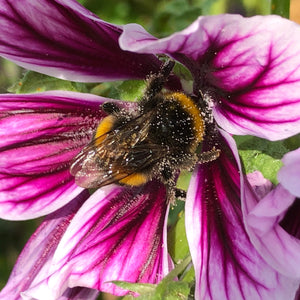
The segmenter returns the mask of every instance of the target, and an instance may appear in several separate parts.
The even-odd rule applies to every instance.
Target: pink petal
[[[300,217],[299,219],[300,211],[300,198],[297,198],[294,202],[287,210],[283,218],[280,223],[281,227],[287,232],[299,241],[300,239]]]
[[[20,255],[6,285],[0,293],[0,299],[19,300],[21,299],[20,293],[35,285],[44,279],[48,277],[48,273],[55,250],[73,217],[84,201],[89,197],[89,193],[85,191],[67,205],[46,218],[29,240]]]
[[[145,78],[150,72],[159,70],[159,60],[152,55],[142,55],[121,50],[118,44],[118,39],[122,31],[122,27],[111,24],[101,20],[74,0],[49,1],[45,0],[24,0],[20,1],[10,0],[0,0],[0,55],[26,68],[59,78],[83,82],[90,81],[102,81],[132,78]]]
[[[280,170],[278,173],[278,179],[281,184],[294,195],[298,197],[300,197],[300,183],[299,185],[300,179],[300,148],[297,149],[288,153],[283,157],[282,161],[284,165]]]
[[[0,95],[0,102],[0,217],[10,219],[24,219],[33,218],[50,213],[66,204],[79,194],[83,190],[75,184],[74,179],[70,174],[69,169],[71,162],[78,152],[88,143],[92,136],[95,128],[104,114],[100,109],[100,105],[108,99],[86,94],[58,91],[60,92],[48,92],[37,94],[15,95]]]
[[[221,151],[220,157],[216,160],[209,163],[199,165],[192,177],[186,200],[186,221],[187,235],[196,275],[196,283],[195,300],[219,300],[244,299],[258,300],[273,299],[280,300],[293,298],[298,287],[299,282],[279,274],[263,260],[250,241],[244,223],[240,198],[243,187],[240,183],[240,165],[235,143],[231,137],[223,132],[216,142]]]
[[[120,280],[134,282],[141,282],[158,283],[170,268],[167,253],[167,248],[165,239],[167,207],[165,196],[166,191],[163,185],[154,181],[141,188],[126,188],[111,186],[98,189],[82,207],[73,220],[58,247],[52,262],[51,275],[46,284],[42,284],[26,292],[26,294],[34,298],[46,300],[55,299],[68,287],[83,286],[123,296],[127,292],[109,282],[113,280]]]
[[[264,177],[262,173],[258,171],[257,171],[247,174],[247,179],[256,195],[260,198],[262,198],[265,196],[272,190],[273,186],[273,185],[270,181],[265,178]]]
[[[99,292],[96,290],[85,288],[79,287],[75,287],[77,288],[67,289],[65,292],[62,296],[57,299],[59,300],[94,300],[98,299]]]
[[[293,203],[296,198],[292,195],[280,184],[273,190],[268,193],[265,197],[259,199],[259,195],[255,194],[249,185],[246,182],[245,191],[244,202],[247,230],[252,242],[258,251],[269,264],[280,273],[293,278],[297,278],[300,284],[300,243],[299,234],[300,230],[299,225],[299,204],[293,207],[294,213],[289,215],[290,219],[284,219],[288,209]],[[284,227],[292,229],[296,224],[296,235],[298,231],[298,237],[285,230]],[[285,225],[283,228],[282,226],[283,219]]]
[[[244,18],[238,15],[201,16],[185,30],[162,39],[157,39],[150,35],[140,26],[132,24],[126,25],[120,39],[122,49],[140,53],[165,53],[175,58],[188,67],[194,76],[194,92],[199,95],[199,89],[213,105],[214,116],[219,125],[228,132],[239,135],[254,135],[271,140],[282,139],[299,133],[300,123],[300,58],[299,25],[277,16],[258,16],[250,18]]]

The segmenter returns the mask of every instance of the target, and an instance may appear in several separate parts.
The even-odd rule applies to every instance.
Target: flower
[[[144,79],[150,74],[158,72],[161,63],[155,55],[164,54],[174,59],[190,70],[194,80],[192,95],[200,105],[208,103],[215,121],[207,122],[202,151],[210,151],[214,146],[220,150],[220,155],[216,160],[196,166],[187,192],[186,205],[186,221],[187,235],[196,275],[195,299],[293,299],[300,280],[270,265],[248,235],[248,225],[244,221],[248,196],[252,191],[243,175],[235,143],[230,134],[253,135],[272,140],[284,139],[299,132],[300,116],[299,26],[289,21],[276,16],[245,18],[235,15],[200,17],[186,29],[163,39],[157,39],[135,24],[117,26],[103,21],[72,0],[53,0],[25,1],[0,0],[0,54],[24,67],[56,77],[84,82],[137,78]],[[108,281],[115,280],[157,283],[172,267],[167,254],[166,239],[166,218],[168,210],[165,185],[154,179],[143,186],[134,188],[111,185],[100,189],[90,196],[87,191],[77,187],[68,170],[71,160],[91,138],[97,125],[104,115],[100,106],[106,99],[96,96],[71,92],[54,91],[36,94],[18,95],[1,95],[0,108],[1,113],[0,214],[2,218],[25,219],[49,214],[25,247],[6,286],[0,294],[4,299],[18,299],[20,291],[28,299],[57,299],[62,296],[79,297],[89,292],[92,299],[96,293],[85,288],[102,290],[121,295],[125,292]],[[178,81],[174,80],[167,87],[178,90]]]
[[[245,209],[247,213],[246,223],[248,227],[248,233],[252,241],[263,257],[270,265],[281,273],[292,278],[296,278],[300,279],[299,267],[300,261],[300,244],[299,235],[300,231],[299,222],[299,198],[295,198],[285,187],[282,182],[273,188],[269,181],[265,180],[260,172],[255,172],[249,181],[251,185],[255,185],[256,189],[264,192],[258,193],[253,193],[245,195]],[[289,156],[292,156],[292,152],[285,155],[283,161],[286,161]],[[279,171],[279,175],[283,173],[286,166]]]
[[[131,189],[118,187],[108,187],[100,190],[90,196],[88,192],[77,186],[69,171],[72,159],[91,137],[93,128],[104,114],[98,109],[104,99],[93,95],[59,91],[29,95],[2,95],[1,102],[1,135],[3,139],[1,155],[1,216],[13,219],[24,219],[50,214],[29,241],[18,261],[8,284],[2,291],[2,296],[8,299],[19,299],[19,292],[38,285],[38,291],[34,291],[36,298],[46,299],[46,295],[51,299],[56,299],[63,293],[68,293],[67,287],[87,286],[120,294],[124,291],[105,282],[113,279],[156,282],[169,271],[169,262],[165,246],[164,226],[167,209],[164,186],[154,181],[140,188]],[[51,287],[51,280],[47,278],[50,274],[59,276],[59,285],[54,283],[52,290],[46,294],[42,289],[45,285],[37,283],[43,279]],[[70,256],[80,258],[80,265],[70,268]],[[62,267],[54,268],[55,262],[59,264],[67,265],[64,277]],[[77,278],[79,273],[77,267],[81,270],[80,283]],[[60,246],[65,258],[58,254]],[[10,129],[16,127],[12,137]],[[87,270],[81,269],[83,261]],[[130,260],[134,261],[135,273]],[[70,247],[74,242],[76,247]],[[87,259],[91,264],[86,264]]]
[[[245,200],[245,206],[246,216],[245,223],[248,229],[247,231],[252,242],[266,261],[282,274],[292,278],[300,279],[299,264],[300,266],[300,225],[299,221],[300,205],[300,199],[295,197],[300,195],[298,186],[299,180],[299,170],[300,154],[299,149],[285,154],[282,160],[284,165],[278,173],[279,184],[274,188],[268,179],[267,181],[259,171],[248,175],[249,182],[254,189],[246,189]],[[295,299],[299,297],[299,291]]]

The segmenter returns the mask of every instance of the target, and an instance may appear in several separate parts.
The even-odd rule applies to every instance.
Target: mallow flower
[[[23,67],[60,78],[82,82],[91,82],[146,78],[159,71],[161,64],[158,55],[162,54],[185,66],[191,73],[194,87],[189,91],[182,89],[179,76],[173,74],[164,88],[189,94],[204,109],[206,125],[202,148],[203,153],[214,147],[219,150],[219,157],[209,162],[196,164],[187,192],[185,207],[187,236],[195,272],[195,299],[278,299],[293,299],[299,286],[299,278],[291,272],[284,272],[277,265],[273,266],[248,233],[247,212],[245,208],[247,197],[253,190],[244,177],[233,135],[252,135],[275,141],[300,133],[300,60],[299,25],[276,16],[260,16],[246,18],[236,15],[225,15],[200,17],[187,28],[168,37],[157,39],[136,24],[118,26],[103,21],[73,0],[0,0],[0,54]],[[128,293],[114,284],[114,280],[133,282],[158,283],[173,267],[167,248],[166,238],[167,232],[166,223],[169,205],[166,200],[166,187],[156,177],[138,188],[113,184],[100,188],[92,194],[77,185],[69,169],[74,158],[92,138],[99,123],[106,114],[101,107],[104,102],[112,102],[129,110],[136,105],[90,94],[61,91],[50,91],[36,94],[5,94],[0,96],[0,191],[0,216],[7,219],[20,220],[46,216],[23,250],[6,285],[0,294],[2,299],[42,299],[95,299],[99,290],[121,295]]]
[[[299,220],[300,206],[299,198],[296,198],[287,187],[292,185],[298,177],[291,176],[294,172],[294,168],[298,169],[295,160],[293,165],[286,165],[279,171],[278,175],[280,182],[275,188],[269,181],[265,179],[261,173],[257,171],[248,175],[249,182],[253,188],[245,197],[245,204],[244,208],[247,216],[245,222],[248,227],[248,233],[254,245],[265,259],[271,265],[281,273],[292,277],[300,279],[299,267],[300,261],[300,233]],[[293,155],[293,151],[284,156],[283,161],[288,161]]]
[[[300,147],[298,149],[285,154],[282,160],[283,165],[277,175],[279,183],[275,188],[270,181],[264,178],[262,174],[258,171],[247,175],[248,182],[254,189],[246,189],[244,210],[246,215],[245,222],[247,230],[252,242],[266,261],[281,273],[291,277],[300,279],[300,273],[299,269],[300,261],[300,221],[299,217],[300,211],[300,191],[299,187],[300,173]],[[299,290],[295,299],[299,299]]]

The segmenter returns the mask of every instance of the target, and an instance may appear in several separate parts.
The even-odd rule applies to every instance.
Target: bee
[[[185,192],[175,188],[178,170],[189,170],[200,160],[196,150],[198,146],[203,140],[205,133],[205,124],[201,110],[195,101],[185,93],[164,91],[163,88],[175,64],[173,60],[169,60],[162,65],[159,73],[150,75],[147,81],[147,86],[142,99],[138,103],[136,108],[130,110],[122,108],[111,102],[105,103],[102,108],[108,115],[99,123],[92,140],[75,158],[71,166],[70,171],[78,185],[85,188],[98,188],[113,183],[128,186],[141,186],[155,178],[166,184],[169,200],[173,201],[175,197],[184,196]],[[207,153],[202,153],[205,161],[209,161],[218,158],[218,150]]]

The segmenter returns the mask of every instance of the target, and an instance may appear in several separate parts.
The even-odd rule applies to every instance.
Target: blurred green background
[[[148,0],[112,0],[108,1],[90,0],[80,0],[79,2],[98,15],[106,21],[118,24],[122,24],[135,22],[144,26],[149,32],[158,37],[163,37],[186,27],[200,15],[218,14],[223,12],[241,14],[245,16],[249,16],[257,14],[270,14],[270,0],[188,0],[156,1],[152,2]],[[4,286],[10,273],[14,263],[17,257],[25,243],[39,223],[39,220],[15,222],[0,220],[0,289]],[[24,70],[18,67],[12,63],[4,60],[0,60],[0,93],[6,93],[8,88],[21,78]],[[298,14],[299,9],[293,8],[291,11],[292,18]],[[294,4],[299,1],[295,0]]]

